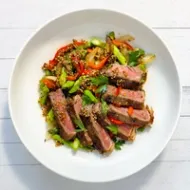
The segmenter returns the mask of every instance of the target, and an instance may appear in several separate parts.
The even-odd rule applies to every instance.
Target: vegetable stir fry
[[[142,132],[146,127],[151,125],[153,121],[153,110],[144,104],[145,96],[143,85],[145,83],[147,74],[147,65],[156,59],[154,54],[147,54],[144,50],[132,45],[133,37],[128,35],[117,37],[113,31],[106,34],[105,41],[93,36],[90,40],[79,40],[73,39],[72,42],[58,49],[53,58],[43,65],[44,76],[40,79],[39,86],[40,96],[38,101],[43,111],[48,127],[48,133],[52,139],[56,142],[56,145],[66,145],[75,151],[79,149],[92,150],[97,149],[102,153],[111,152],[114,148],[121,151],[121,146],[125,145],[125,141],[133,141],[137,132]]]

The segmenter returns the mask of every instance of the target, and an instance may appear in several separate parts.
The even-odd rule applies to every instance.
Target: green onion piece
[[[63,88],[64,83],[65,85],[67,74],[64,68],[62,68],[62,70],[59,80],[60,86]]]
[[[81,131],[86,131],[86,129],[81,119],[80,118],[76,118],[72,121],[76,124],[75,125],[79,127]]]
[[[122,53],[120,51],[114,44],[113,46],[113,53],[117,58],[122,65],[127,65],[127,63],[126,59]]]
[[[73,86],[70,90],[69,93],[75,93],[80,87],[81,83],[86,77],[87,76],[82,76],[76,81],[75,82]]]
[[[118,127],[115,125],[110,125],[106,127],[106,128],[110,131],[115,135],[119,134],[118,133]]]
[[[58,129],[55,127],[52,128],[48,130],[49,134],[53,135],[58,134]]]
[[[73,93],[77,91],[80,87],[81,82],[80,77],[74,84],[72,88],[70,89],[69,93]]]
[[[84,93],[84,95],[88,96],[91,101],[95,103],[99,102],[98,101],[98,99],[94,96],[90,90],[85,90]]]
[[[71,144],[71,148],[75,151],[77,151],[78,150],[80,146],[80,142],[78,138],[75,138],[73,142]]]
[[[62,87],[63,89],[70,88],[74,85],[75,82],[73,81],[67,81]]]
[[[55,120],[55,118],[54,113],[52,108],[48,113],[46,117],[47,122],[49,123],[53,123]]]
[[[144,56],[137,61],[140,62],[142,64],[146,64],[150,63],[154,61],[156,57],[154,54],[148,54]]]
[[[39,88],[40,92],[40,97],[38,101],[39,101],[40,105],[45,105],[48,95],[49,91],[48,87],[42,82],[40,80],[40,90]]]
[[[93,37],[90,41],[92,45],[100,47],[105,47],[105,43],[99,39],[94,37],[94,39]]]

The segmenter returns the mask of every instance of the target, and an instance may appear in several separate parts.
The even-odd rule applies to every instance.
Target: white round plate
[[[135,19],[127,15],[108,10],[92,9],[94,10],[84,10],[70,13],[59,17],[51,21],[37,31],[26,44],[20,53],[16,61],[12,74],[9,89],[9,106],[12,119],[16,130],[22,142],[35,158],[45,166],[51,170],[65,177],[81,181],[92,182],[102,182],[111,181],[123,178],[135,173],[143,168],[153,161],[162,151],[171,137],[176,126],[180,108],[181,100],[181,90],[178,73],[174,62],[171,55],[165,45],[153,31],[142,23]],[[155,53],[157,57],[153,64],[149,66],[148,79],[145,86],[146,94],[146,101],[148,105],[152,106],[155,112],[155,120],[151,129],[137,135],[136,140],[131,144],[126,144],[121,151],[115,151],[109,156],[103,156],[93,152],[88,152],[78,151],[76,154],[66,147],[56,147],[52,141],[44,142],[46,130],[46,125],[45,120],[42,116],[42,112],[38,104],[38,96],[39,98],[38,87],[39,81],[43,74],[41,68],[43,63],[51,59],[58,48],[69,42],[73,39],[87,39],[93,36],[98,36],[104,38],[108,31],[114,31],[118,34],[132,34],[136,39],[133,45],[142,48],[148,52]]]

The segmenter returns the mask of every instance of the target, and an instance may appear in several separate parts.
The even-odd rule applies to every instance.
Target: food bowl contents
[[[39,102],[46,120],[48,128],[48,134],[56,143],[56,145],[65,145],[71,148],[75,151],[79,149],[92,150],[96,149],[101,153],[112,152],[114,149],[121,150],[121,146],[127,141],[134,141],[137,131],[142,131],[153,123],[153,110],[148,107],[145,103],[145,93],[143,86],[147,78],[147,65],[155,59],[155,54],[146,54],[144,50],[132,46],[131,43],[134,37],[127,35],[116,38],[114,32],[111,32],[106,35],[105,41],[98,38],[92,38],[89,40],[74,40],[70,43],[58,49],[53,59],[43,65],[44,75],[40,81],[40,93]]]

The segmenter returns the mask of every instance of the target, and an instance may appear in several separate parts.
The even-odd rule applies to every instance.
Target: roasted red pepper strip
[[[122,42],[118,40],[112,40],[112,43],[117,46],[119,46],[123,45],[123,42]]]
[[[87,42],[85,40],[77,41],[78,40],[73,40],[73,44],[77,46],[83,45]]]
[[[76,80],[79,75],[78,73],[76,74],[71,76],[67,76],[67,80],[74,81]]]
[[[133,114],[134,108],[130,106],[127,111],[129,116],[131,116]]]
[[[124,43],[127,47],[129,50],[134,50],[134,49],[126,40]]]
[[[54,59],[62,53],[68,51],[68,50],[73,48],[73,44],[71,44],[73,43],[69,44],[60,48],[61,49],[58,49],[53,59],[54,60],[56,60]]]
[[[43,79],[42,82],[50,89],[55,89],[56,88],[56,84],[55,81],[48,79]]]
[[[122,46],[120,45],[127,46],[128,49],[130,50],[134,50],[134,49],[127,41],[113,40],[112,39],[112,43],[117,46]]]
[[[103,58],[101,61],[96,64],[95,62],[89,62],[88,65],[90,67],[97,70],[101,69],[103,67],[107,61],[109,57],[110,56]]]
[[[119,125],[123,124],[125,123],[121,121],[114,118],[110,116],[108,116],[108,119],[113,123]]]
[[[91,73],[91,70],[84,69],[82,73],[82,75],[87,75]]]
[[[120,87],[119,86],[116,90],[116,94],[114,95],[118,96],[119,95],[122,88]]]
[[[79,63],[80,70],[80,74],[81,76],[84,70],[84,64],[81,60]]]

